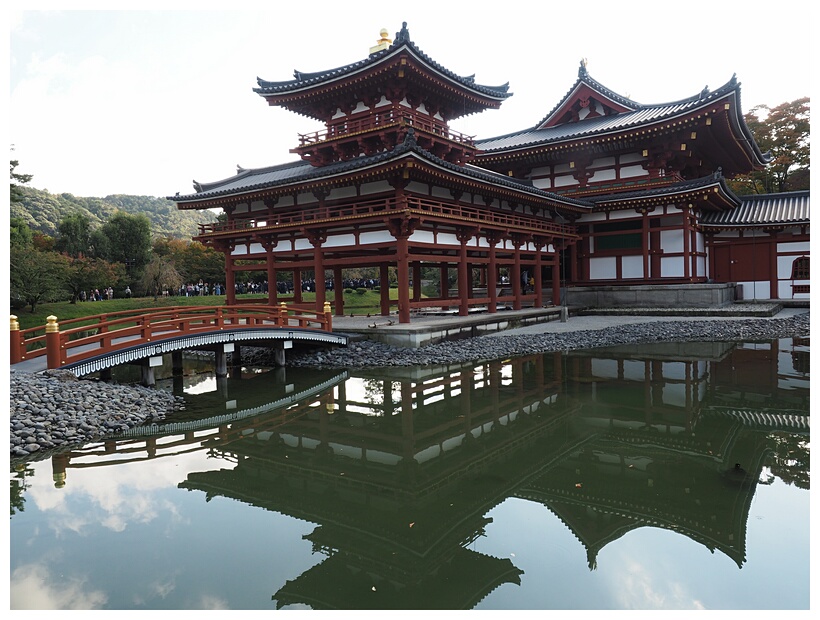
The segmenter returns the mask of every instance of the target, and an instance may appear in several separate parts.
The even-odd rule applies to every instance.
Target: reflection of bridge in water
[[[809,343],[775,341],[724,348],[706,362],[698,357],[620,356],[603,351],[545,355],[434,369],[387,369],[359,373],[280,411],[226,423],[221,431],[199,437],[199,446],[236,466],[191,474],[180,487],[240,501],[317,524],[307,538],[325,559],[281,587],[273,596],[279,607],[300,603],[316,608],[470,608],[501,584],[519,582],[522,572],[507,558],[491,557],[470,549],[470,543],[485,534],[489,511],[511,497],[541,504],[569,528],[583,546],[591,570],[602,548],[634,529],[649,526],[672,530],[732,559],[740,567],[746,562],[746,525],[756,487],[766,475],[778,439],[798,445],[809,438],[808,374],[796,368]],[[75,451],[66,457],[62,471],[91,458],[87,466],[112,464],[124,441],[110,446],[108,452]],[[790,475],[781,462],[779,476]],[[791,472],[797,482],[805,472]]]

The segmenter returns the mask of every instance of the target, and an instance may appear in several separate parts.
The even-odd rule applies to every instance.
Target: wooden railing
[[[475,146],[474,137],[450,129],[446,124],[431,117],[404,111],[397,113],[390,108],[381,113],[375,113],[359,119],[340,119],[332,123],[325,129],[305,134],[299,134],[300,147],[357,134],[377,129],[385,129],[392,126],[405,127],[411,127],[443,137],[454,142],[471,146]]]
[[[171,307],[122,311],[66,320],[58,325],[56,316],[49,316],[45,326],[20,330],[16,315],[10,315],[10,363],[14,364],[45,355],[50,369],[154,341],[227,329],[233,330],[266,327],[332,331],[332,314],[329,302],[324,304],[323,312],[294,307],[282,303],[276,306],[242,305],[231,306]]]
[[[577,236],[574,227],[519,213],[494,210],[418,197],[408,197],[400,203],[394,196],[376,200],[340,205],[329,205],[287,210],[253,218],[238,218],[233,220],[199,225],[199,235],[241,231],[251,229],[274,229],[314,222],[342,219],[349,220],[393,213],[398,214],[406,212],[471,223],[481,226],[492,225],[538,232],[544,234],[572,237]]]

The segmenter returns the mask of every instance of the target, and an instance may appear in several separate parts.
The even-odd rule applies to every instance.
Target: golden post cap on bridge
[[[47,323],[45,327],[45,332],[48,333],[59,332],[59,325],[57,322],[57,317],[54,315],[49,315],[47,318]]]
[[[331,312],[331,307],[329,302],[325,300],[323,310],[324,313],[328,313]]]
[[[10,315],[10,331],[19,331],[19,326],[18,317],[15,315]]]

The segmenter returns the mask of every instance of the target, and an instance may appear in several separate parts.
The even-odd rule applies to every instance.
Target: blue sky
[[[412,3],[269,2],[142,2],[137,11],[97,10],[99,3],[11,2],[10,21],[9,105],[11,158],[20,160],[19,172],[33,174],[32,187],[81,196],[103,196],[116,193],[161,196],[191,192],[193,181],[208,182],[231,176],[239,165],[248,169],[292,161],[299,134],[319,130],[317,122],[268,105],[252,91],[258,77],[274,81],[290,79],[294,70],[313,72],[364,59],[384,26],[392,38],[406,20],[412,40],[435,61],[462,75],[475,74],[476,81],[490,86],[510,82],[511,97],[499,109],[452,122],[452,128],[483,139],[533,126],[547,114],[575,82],[580,58],[587,58],[590,75],[613,90],[642,103],[673,101],[725,83],[736,73],[741,85],[744,112],[758,104],[775,105],[809,95],[810,23],[807,0],[780,2],[777,13],[743,3],[692,0],[684,4],[618,3],[589,0],[570,4],[513,0],[492,4],[420,0]]]

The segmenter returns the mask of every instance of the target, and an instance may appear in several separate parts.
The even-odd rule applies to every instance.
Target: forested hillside
[[[151,222],[151,234],[155,237],[170,237],[188,240],[198,232],[198,224],[216,221],[216,215],[209,211],[179,211],[174,202],[161,198],[146,196],[112,195],[101,198],[85,198],[66,193],[58,194],[23,186],[18,186],[21,202],[12,202],[9,216],[21,218],[33,231],[38,231],[53,237],[57,235],[57,228],[64,216],[80,213],[89,218],[92,230],[104,224],[118,209],[131,215],[144,214]]]

